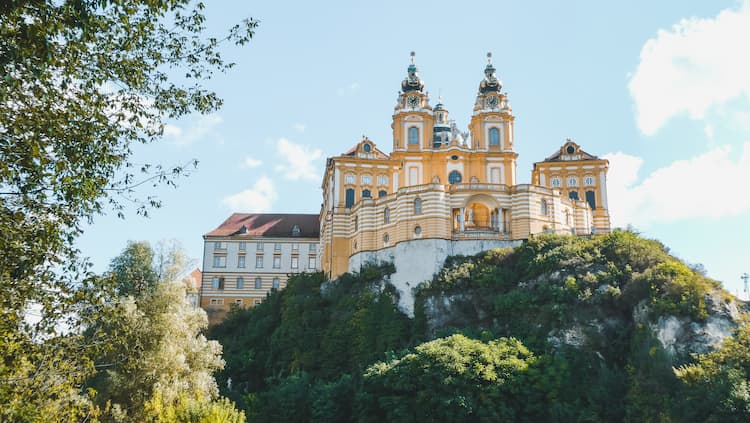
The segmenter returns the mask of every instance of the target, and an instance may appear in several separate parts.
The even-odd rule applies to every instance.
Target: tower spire
[[[415,52],[411,50],[410,55],[410,64],[407,70],[407,76],[402,82],[402,92],[406,93],[410,91],[423,91],[424,86],[424,82],[420,79],[417,68],[415,64]]]

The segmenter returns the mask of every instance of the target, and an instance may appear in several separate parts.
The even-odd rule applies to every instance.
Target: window
[[[560,187],[561,185],[561,179],[558,177],[553,177],[551,180],[551,186],[554,187]]]
[[[355,232],[358,231],[358,216],[355,216],[354,223],[354,230]]]
[[[421,214],[422,212],[422,202],[421,198],[416,198],[414,201],[414,214],[417,215]]]
[[[345,198],[345,207],[350,209],[353,205],[355,200],[355,193],[354,189],[348,188],[350,189],[346,189]]]
[[[575,148],[571,145],[570,145],[566,148],[566,152],[569,154],[573,154],[575,152]]]
[[[222,242],[218,241],[214,243],[214,249],[220,250],[218,249],[224,249],[226,248],[224,244]]]
[[[389,223],[390,219],[390,211],[388,207],[387,206],[384,210],[383,215],[383,221],[385,224]]]
[[[371,198],[371,191],[368,189],[366,189],[362,191],[362,198]]]
[[[579,200],[579,196],[577,191],[570,191],[569,193],[569,197],[570,199],[578,201]]]
[[[239,298],[234,300],[234,304],[238,306],[242,306],[243,304],[243,299]]]
[[[388,245],[389,241],[389,236],[388,234],[384,234],[383,239],[384,245]]]
[[[292,246],[292,251],[294,252],[298,252],[299,250],[299,244],[295,243],[293,243]]]
[[[291,259],[291,268],[294,269],[298,269],[299,267],[299,259],[297,256],[293,256]]]
[[[263,268],[263,257],[262,255],[258,255],[257,257],[256,255],[256,268]]]
[[[316,252],[317,250],[317,245],[315,244],[309,244],[309,252],[312,253]]]
[[[274,278],[272,284],[272,288],[275,289],[279,289],[280,285],[280,283],[279,278]]]
[[[379,190],[378,193],[378,197],[383,197],[387,195],[387,191],[385,190]]]
[[[223,305],[224,303],[224,299],[222,298],[211,298],[210,300],[210,304],[213,305]]]
[[[454,184],[459,183],[462,181],[462,176],[460,172],[455,170],[451,172],[450,173],[448,178],[450,184]]]
[[[584,185],[588,186],[592,186],[595,185],[595,180],[593,176],[586,176],[584,179]]]
[[[275,255],[273,259],[273,268],[275,268],[277,269],[281,267],[281,256],[277,255]]]
[[[243,277],[237,277],[236,284],[236,288],[239,289],[243,289],[244,287],[244,281]]]
[[[364,152],[370,152],[372,147],[371,146],[371,145],[366,143],[366,144],[363,145],[363,148]]]
[[[345,177],[345,183],[348,184],[354,184],[355,182],[355,175],[351,174],[347,174]]]
[[[567,185],[573,187],[578,185],[578,179],[575,177],[569,177],[567,180]]]
[[[262,279],[258,277],[258,278],[255,279],[255,289],[261,289],[262,287]]]
[[[281,251],[281,243],[274,243],[274,251]]]
[[[415,226],[414,230],[414,234],[417,236],[420,236],[422,232],[421,227],[419,226]]]
[[[246,249],[246,242],[239,242],[239,250],[241,251],[245,251]]]
[[[259,251],[263,251],[264,247],[263,242],[258,242],[256,245],[256,250]]]
[[[224,288],[224,278],[222,277],[213,277],[212,282],[212,288],[215,289],[223,290]]]
[[[499,132],[498,128],[494,127],[489,129],[490,140],[489,144],[492,145],[499,145]]]
[[[415,145],[419,144],[419,129],[416,127],[410,127],[408,131],[408,143],[411,145]]]
[[[585,194],[586,200],[589,204],[591,208],[592,209],[596,209],[596,195],[594,191],[588,190]]]
[[[568,210],[565,211],[566,220],[566,224],[569,225],[571,224],[571,220],[570,211]]]
[[[316,267],[316,258],[314,257],[309,257],[308,262],[308,269],[315,269]]]
[[[372,177],[368,175],[363,175],[361,179],[363,185],[370,185],[372,182]]]
[[[381,185],[387,185],[388,183],[388,176],[380,175],[382,176],[378,176],[378,184]]]
[[[213,267],[226,267],[226,256],[220,256],[217,255],[213,256]]]
[[[239,255],[238,258],[238,267],[243,268],[245,267],[245,256],[243,255]]]
[[[548,208],[547,201],[543,199],[542,201],[541,199],[541,208],[540,210],[541,214],[546,216],[548,213]]]
[[[299,226],[295,224],[292,229],[292,231],[291,233],[293,237],[297,237],[300,236],[301,231]]]
[[[254,299],[254,305],[258,305],[262,303],[260,302],[263,300],[258,299]]]

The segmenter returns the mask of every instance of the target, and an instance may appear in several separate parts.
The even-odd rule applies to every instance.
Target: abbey
[[[489,53],[483,79],[479,84],[468,132],[461,132],[450,122],[448,110],[440,101],[432,107],[419,74],[413,56],[399,94],[392,119],[392,153],[386,154],[366,137],[342,155],[328,158],[323,181],[323,204],[320,216],[320,268],[332,278],[348,271],[357,271],[365,262],[390,261],[396,264],[397,278],[406,284],[402,289],[429,278],[441,265],[447,255],[470,254],[498,246],[514,245],[535,234],[549,232],[582,235],[610,231],[606,184],[608,161],[587,153],[569,139],[548,158],[534,164],[530,184],[517,184],[517,154],[514,150],[514,117],[507,93],[503,92]]]

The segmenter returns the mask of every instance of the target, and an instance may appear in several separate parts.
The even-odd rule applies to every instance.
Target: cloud
[[[247,168],[253,168],[261,166],[263,162],[250,156],[247,156],[244,160],[242,164],[242,167]]]
[[[225,197],[222,202],[234,212],[265,213],[272,210],[273,203],[277,200],[278,196],[272,180],[265,176],[263,176],[254,184],[252,188],[242,191],[236,194]]]
[[[715,148],[695,157],[685,160],[678,160],[662,168],[657,169],[637,184],[638,174],[644,162],[641,158],[618,152],[604,155],[610,162],[610,171],[608,177],[608,197],[613,226],[624,226],[631,224],[638,226],[661,222],[666,222],[702,218],[719,218],[738,215],[750,209],[750,196],[737,194],[737,186],[750,179],[750,141],[743,145],[739,154],[733,152],[733,147],[726,145]]]
[[[317,163],[322,157],[322,151],[294,143],[285,138],[281,138],[277,145],[277,152],[283,159],[285,163],[276,166],[276,170],[283,173],[285,178],[293,180],[307,179],[316,181],[320,179],[319,172],[323,164]]]
[[[175,144],[183,146],[192,144],[209,136],[213,136],[213,132],[216,127],[224,121],[218,114],[211,114],[207,115],[202,115],[192,121],[186,129],[175,125],[169,124],[164,126],[164,136],[172,140]]]
[[[360,85],[359,83],[355,82],[352,83],[344,87],[338,88],[335,93],[339,96],[349,96],[354,94],[359,91]]]
[[[702,120],[709,109],[742,96],[750,99],[750,56],[746,51],[745,40],[750,39],[750,1],[746,0],[736,9],[725,9],[714,18],[708,19],[691,18],[682,20],[668,30],[661,30],[643,45],[640,55],[640,62],[629,83],[629,91],[635,103],[638,126],[645,135],[653,135],[670,119],[678,115],[687,114],[691,119]]]

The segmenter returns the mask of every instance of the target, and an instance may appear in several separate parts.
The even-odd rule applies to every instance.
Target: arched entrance
[[[462,233],[469,232],[506,232],[506,210],[500,209],[497,200],[489,195],[483,194],[476,194],[466,199],[462,208],[453,209],[454,231]]]

